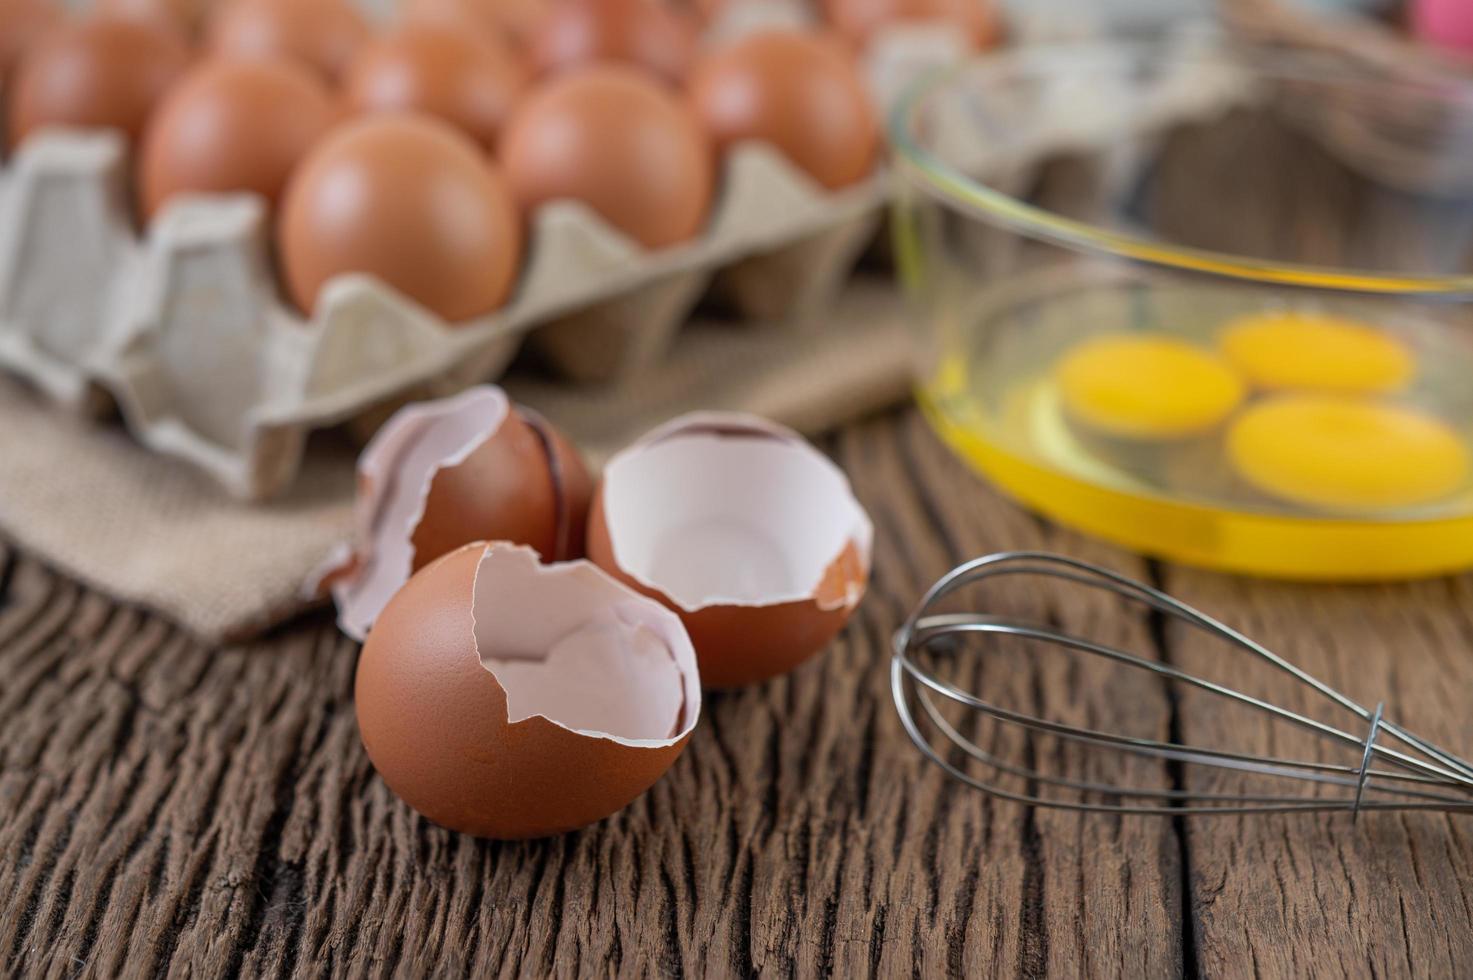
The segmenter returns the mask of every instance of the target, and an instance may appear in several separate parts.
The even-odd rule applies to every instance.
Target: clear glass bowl
[[[1212,35],[1192,34],[1154,40],[1021,50],[968,63],[919,84],[894,112],[890,127],[900,185],[894,223],[897,262],[916,309],[918,398],[938,431],[962,456],[1009,494],[1055,519],[1146,553],[1209,567],[1303,579],[1390,579],[1434,574],[1473,566],[1473,120],[1473,87],[1457,81],[1387,81],[1307,56],[1234,45]]]

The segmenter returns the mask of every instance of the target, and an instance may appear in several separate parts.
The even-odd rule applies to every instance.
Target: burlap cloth
[[[117,423],[96,423],[69,416],[9,378],[0,376],[0,534],[46,563],[120,600],[162,613],[208,643],[244,639],[294,616],[308,605],[299,592],[308,574],[348,532],[356,450],[340,433],[313,440],[302,475],[286,497],[264,505],[235,502],[189,466],[141,449]],[[813,434],[905,396],[909,371],[905,325],[898,297],[885,281],[860,279],[846,291],[831,314],[804,331],[697,320],[685,329],[670,359],[659,371],[616,389],[574,388],[515,374],[504,382],[514,398],[542,411],[583,447],[595,465],[625,442],[663,419],[696,408],[748,411],[767,416]]]

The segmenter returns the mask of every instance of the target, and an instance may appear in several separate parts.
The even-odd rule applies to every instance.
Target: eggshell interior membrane
[[[342,631],[361,641],[382,608],[411,575],[414,563],[413,532],[422,518],[433,476],[442,469],[457,465],[500,428],[512,411],[509,400],[501,389],[488,386],[471,389],[452,398],[409,406],[397,413],[369,444],[359,461],[360,488],[356,516],[358,542],[369,545],[354,561],[341,554],[334,557],[327,575],[348,563],[332,583]]]
[[[659,606],[625,588],[585,561],[544,566],[530,548],[495,545],[487,549],[478,567],[474,589],[474,632],[481,662],[506,692],[508,722],[514,724],[538,715],[580,734],[611,738],[629,746],[664,744],[688,731],[699,705],[699,683],[691,645],[677,619]]]
[[[387,605],[360,655],[355,682],[355,710],[364,747],[381,777],[400,798],[427,818],[454,830],[499,839],[538,837],[576,829],[615,813],[650,787],[680,755],[700,715],[700,683],[693,646],[675,613],[623,586],[586,561],[543,566],[532,548],[479,542],[458,548],[416,572]]]
[[[835,562],[853,545],[863,570],[868,570],[873,530],[841,470],[794,433],[753,417],[710,414],[679,419],[615,458],[606,469],[602,494],[610,542],[618,567],[641,585],[658,591],[689,613],[710,606],[756,606],[817,599],[823,609],[857,604],[864,574],[837,591],[825,580]]]

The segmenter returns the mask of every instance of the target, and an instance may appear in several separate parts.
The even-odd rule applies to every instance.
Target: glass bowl
[[[1473,86],[1455,80],[1397,81],[1358,75],[1341,65],[1194,33],[1151,40],[1027,49],[970,62],[920,82],[894,111],[889,125],[900,185],[893,222],[897,265],[916,312],[918,399],[940,435],[995,485],[1051,518],[1145,553],[1212,568],[1299,579],[1370,580],[1432,575],[1473,566],[1473,107]]]

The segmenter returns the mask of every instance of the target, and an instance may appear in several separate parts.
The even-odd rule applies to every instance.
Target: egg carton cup
[[[552,202],[535,214],[521,279],[512,300],[495,314],[458,324],[447,323],[372,276],[344,274],[326,285],[309,320],[284,301],[273,270],[264,203],[252,195],[183,196],[165,209],[141,238],[133,228],[123,140],[111,133],[56,130],[29,140],[0,175],[0,365],[21,376],[56,402],[90,415],[116,404],[135,438],[154,450],[188,459],[237,497],[260,501],[285,489],[298,471],[310,431],[355,420],[368,430],[396,400],[444,394],[499,376],[527,340],[556,372],[574,382],[613,384],[647,375],[667,355],[691,309],[711,287],[742,315],[800,325],[831,300],[874,233],[890,186],[885,173],[839,193],[826,191],[764,144],[741,145],[727,156],[721,191],[704,236],[689,244],[649,253],[576,202]]]

